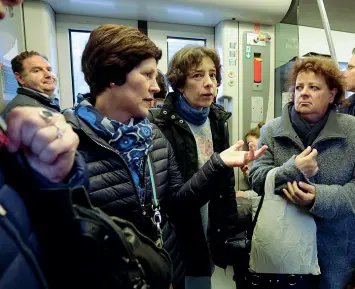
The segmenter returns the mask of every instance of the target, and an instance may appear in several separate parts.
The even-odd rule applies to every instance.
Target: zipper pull
[[[160,243],[160,247],[164,246],[163,245],[162,230],[160,225],[162,220],[161,214],[159,210],[156,209],[154,215],[152,219],[153,222],[156,226],[159,239]]]
[[[7,215],[7,211],[5,210],[1,204],[0,205],[0,215],[5,216]]]
[[[145,208],[143,204],[141,204],[142,211],[142,215],[145,216],[147,214]]]

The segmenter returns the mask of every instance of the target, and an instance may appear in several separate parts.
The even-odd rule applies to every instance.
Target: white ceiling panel
[[[291,0],[201,0],[59,0],[44,0],[49,3],[56,13],[105,17],[111,17],[123,19],[131,19],[151,21],[173,23],[209,26],[215,26],[221,21],[235,19],[240,21],[251,22],[258,22],[264,24],[272,24],[280,22],[286,13],[291,3]]]

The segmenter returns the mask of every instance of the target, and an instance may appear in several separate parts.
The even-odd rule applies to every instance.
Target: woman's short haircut
[[[161,59],[162,51],[144,34],[137,29],[132,27],[115,24],[104,24],[92,31],[83,53],[82,58],[82,70],[84,74],[85,80],[90,87],[90,91],[94,97],[103,92],[109,85],[112,82],[118,85],[123,85],[126,80],[126,75],[142,62],[147,59],[154,58],[157,62]]]
[[[337,93],[334,99],[334,104],[338,105],[342,104],[346,102],[345,97],[345,80],[343,75],[339,69],[337,64],[331,59],[323,57],[315,56],[307,57],[297,60],[294,65],[290,70],[288,75],[287,84],[289,90],[292,94],[292,102],[293,102],[295,90],[296,80],[299,73],[304,72],[313,72],[317,75],[323,76],[327,85],[329,89],[337,89]]]
[[[184,87],[186,80],[190,70],[196,68],[201,64],[204,57],[209,57],[213,62],[215,66],[216,70],[216,74],[217,86],[221,85],[221,68],[220,59],[216,50],[215,49],[202,46],[186,46],[178,51],[170,62],[169,64],[168,71],[166,75],[173,89],[176,90]]]

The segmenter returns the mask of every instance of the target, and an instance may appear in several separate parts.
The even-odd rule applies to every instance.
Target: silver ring
[[[39,113],[40,117],[47,123],[50,123],[52,121],[53,117],[53,113],[47,110],[41,110]]]
[[[65,132],[61,129],[60,128],[56,123],[52,124],[57,128],[57,138],[60,139],[63,137],[64,133]]]

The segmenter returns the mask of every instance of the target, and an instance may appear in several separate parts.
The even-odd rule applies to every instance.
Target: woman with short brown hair
[[[222,107],[214,103],[214,99],[217,94],[217,88],[221,83],[221,68],[220,59],[215,49],[202,46],[187,46],[177,51],[170,63],[167,78],[174,91],[169,93],[160,112],[156,116],[153,121],[159,127],[174,149],[179,168],[185,180],[189,179],[203,166],[213,153],[218,153],[229,147],[229,135],[227,121],[232,114],[225,111]],[[233,238],[239,230],[234,188],[234,173],[231,168],[219,181],[220,185],[215,194],[203,207],[197,206],[184,214],[181,218],[185,219],[185,230],[181,233],[182,255],[187,268],[185,274],[185,289],[192,289],[202,288],[207,289],[212,288],[211,279],[214,269],[214,264],[225,269],[229,265],[240,262],[240,254],[227,250],[228,239]],[[193,240],[189,237],[193,234],[195,236]]]
[[[185,183],[180,174],[171,146],[156,126],[152,125],[146,117],[154,94],[160,91],[156,81],[158,61],[161,57],[161,50],[145,35],[135,28],[114,24],[106,24],[98,27],[91,33],[82,57],[82,66],[85,78],[90,88],[90,94],[73,109],[65,113],[68,121],[72,124],[80,139],[79,149],[89,166],[89,178],[91,187],[90,196],[92,203],[110,215],[119,217],[131,221],[144,234],[155,242],[160,243],[164,239],[164,246],[174,260],[178,259],[179,247],[175,245],[176,237],[186,229],[181,217],[193,207],[206,203],[211,196],[215,194],[221,176],[232,167],[242,165],[251,158],[259,156],[265,148],[255,154],[251,145],[251,152],[235,152],[242,146],[242,142],[220,154],[214,154],[201,170]],[[180,271],[184,268],[182,263],[175,263],[174,268],[174,289]],[[148,283],[152,288],[157,288],[163,280],[152,279],[147,273]],[[170,225],[174,223],[174,231]]]

